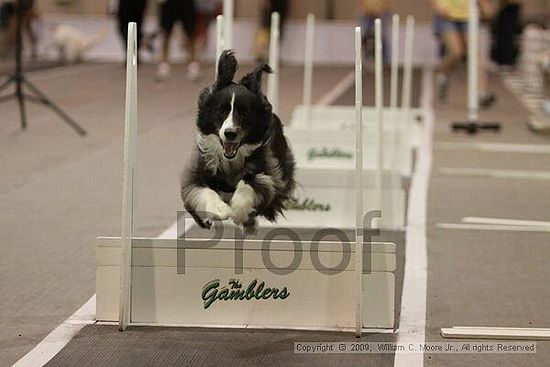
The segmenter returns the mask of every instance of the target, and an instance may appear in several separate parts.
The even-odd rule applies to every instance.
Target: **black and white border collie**
[[[256,227],[256,216],[262,216],[273,222],[284,211],[284,202],[291,197],[295,185],[294,176],[294,157],[284,135],[281,121],[272,111],[272,107],[261,89],[262,74],[272,72],[268,65],[262,63],[237,83],[232,82],[238,66],[233,51],[226,50],[219,58],[217,77],[213,85],[204,89],[200,94],[198,102],[197,129],[198,127],[196,155],[182,177],[181,193],[185,208],[194,218],[198,225],[204,228],[210,228],[213,221],[231,219],[238,225],[243,226],[246,232],[253,232]]]

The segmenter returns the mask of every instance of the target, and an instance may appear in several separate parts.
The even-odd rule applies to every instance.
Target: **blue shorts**
[[[446,33],[450,32],[454,32],[458,33],[462,35],[466,34],[468,29],[468,21],[457,21],[451,20],[440,15],[435,15],[433,20],[434,30],[436,36],[440,36]]]

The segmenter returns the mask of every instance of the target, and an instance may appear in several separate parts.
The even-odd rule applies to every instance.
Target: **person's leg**
[[[173,27],[176,20],[174,9],[174,5],[178,2],[167,0],[160,5],[159,14],[160,12],[160,26],[162,30],[162,50],[161,61],[159,64],[157,75],[157,80],[161,81],[169,77],[170,73],[169,56],[170,41]]]
[[[465,53],[465,47],[463,39],[461,35],[457,32],[453,30],[448,30],[441,35],[446,52],[440,64],[437,69],[437,71],[446,75],[448,77],[455,67],[462,59]]]
[[[117,15],[118,28],[120,36],[123,42],[123,48],[126,53],[127,38],[128,38],[127,32],[128,22],[129,22],[128,17],[128,8],[129,4],[127,0],[120,0],[118,8]]]
[[[185,49],[186,47],[188,66],[188,78],[193,81],[197,80],[200,75],[200,65],[197,59],[196,51],[197,53],[196,20],[196,15],[197,17],[195,6],[193,0],[180,0],[182,2],[180,6],[179,16],[183,24],[183,29],[186,36]]]
[[[445,49],[445,53],[439,65],[436,69],[436,76],[437,94],[440,101],[446,100],[448,90],[449,76],[452,72],[457,64],[461,61],[465,53],[465,45],[462,37],[455,23],[439,16],[436,16],[434,20],[435,24],[435,33],[440,35],[441,41]]]
[[[138,50],[140,49],[141,43],[143,36],[143,32],[142,30],[144,17],[147,6],[147,0],[136,0],[136,5],[134,5],[132,17],[137,24],[137,38]]]

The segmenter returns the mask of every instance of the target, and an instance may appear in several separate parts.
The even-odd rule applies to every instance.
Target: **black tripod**
[[[22,63],[23,39],[22,31],[23,16],[22,1],[18,0],[16,6],[16,14],[17,22],[16,39],[15,62],[15,71],[4,83],[0,85],[0,93],[13,83],[15,88],[14,93],[0,97],[0,103],[13,99],[17,99],[19,106],[21,121],[21,125],[22,129],[26,129],[27,125],[27,120],[25,106],[25,101],[33,102],[39,104],[48,106],[72,128],[81,136],[86,135],[86,131],[54,103],[42,92],[24,77]],[[28,88],[32,94],[25,93],[23,89],[24,86]]]

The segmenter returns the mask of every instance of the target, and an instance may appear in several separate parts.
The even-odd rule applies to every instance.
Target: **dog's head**
[[[199,96],[197,126],[202,137],[208,137],[211,144],[218,143],[225,159],[232,159],[236,157],[240,150],[249,154],[267,140],[272,124],[272,107],[261,90],[262,76],[264,72],[271,73],[271,68],[265,64],[258,65],[251,73],[245,75],[238,83],[232,82],[238,66],[233,51],[227,50],[221,54],[218,65],[217,77],[213,85],[204,89]]]

